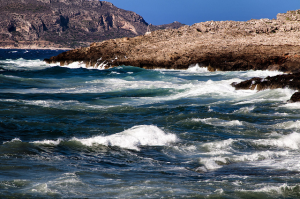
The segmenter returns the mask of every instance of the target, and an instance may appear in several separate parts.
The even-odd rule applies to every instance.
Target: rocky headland
[[[268,19],[252,20],[244,22],[228,21],[211,21],[195,24],[191,26],[184,26],[177,29],[159,30],[132,38],[124,37],[125,38],[107,40],[102,42],[96,42],[87,47],[77,49],[65,52],[57,56],[44,60],[49,63],[58,62],[62,65],[69,64],[73,62],[80,62],[86,64],[86,67],[102,68],[106,68],[124,65],[129,65],[149,69],[161,68],[168,69],[186,69],[193,64],[199,64],[207,67],[211,71],[219,70],[224,71],[249,70],[277,70],[292,74],[289,80],[278,82],[278,79],[270,78],[250,80],[244,87],[238,87],[239,84],[233,84],[238,89],[257,89],[292,87],[290,88],[299,89],[298,82],[300,75],[300,10],[299,10],[277,15],[277,19],[272,20]],[[272,83],[266,83],[276,81],[276,86]],[[261,83],[259,84],[253,83],[253,81]]]
[[[260,69],[279,70],[287,72],[299,72],[300,54],[300,10],[283,14],[278,14],[277,19],[271,20],[267,19],[253,20],[244,22],[228,21],[211,21],[195,24],[191,26],[184,26],[177,29],[158,30],[144,35],[131,38],[126,37],[117,39],[113,39],[100,42],[95,42],[88,47],[80,48],[66,52],[46,60],[49,62],[59,62],[63,65],[78,61],[85,63],[87,67],[96,67],[101,66],[107,68],[122,65],[128,65],[151,69],[155,68],[186,69],[192,64],[198,63],[209,68],[210,71],[219,70],[256,70]]]
[[[96,0],[0,0],[0,48],[7,48],[74,48],[84,46],[88,46],[95,41],[99,42],[104,40],[125,37],[133,37],[145,34],[149,24],[139,15],[133,12],[124,10],[116,7],[109,2]],[[175,22],[170,24],[149,27],[153,30],[182,27],[183,23]]]

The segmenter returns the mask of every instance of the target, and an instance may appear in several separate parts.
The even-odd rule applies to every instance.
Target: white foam
[[[106,61],[99,63],[101,64],[96,64],[92,67],[87,67],[86,63],[83,61],[75,61],[77,62],[73,62],[69,64],[65,64],[62,66],[60,67],[63,67],[73,69],[82,68],[93,69],[104,70],[107,65],[107,62]],[[60,65],[59,63],[54,64],[57,65],[57,64]]]
[[[48,145],[59,145],[62,140],[63,139],[59,139],[55,140],[50,140],[36,141],[31,142],[35,144]]]
[[[274,186],[270,185],[260,184],[256,184],[256,187],[261,187],[254,190],[250,190],[242,189],[238,191],[245,192],[257,192],[270,193],[274,193],[274,192],[281,195],[285,196],[287,191],[290,192],[288,191],[292,192],[294,190],[298,192],[299,185],[293,186],[288,186],[288,184],[286,183],[282,184],[277,186],[273,185]],[[283,198],[285,198],[284,196]]]
[[[43,61],[38,59],[34,60],[28,60],[21,58],[20,58],[16,60],[7,59],[5,60],[0,60],[0,63],[4,66],[1,66],[7,69],[13,69],[13,70],[22,68],[23,71],[25,69],[30,70],[34,70],[47,68],[52,67],[52,66]]]
[[[228,121],[216,118],[207,118],[203,119],[193,118],[192,121],[199,122],[199,121],[203,123],[215,126],[240,126],[244,125],[243,122],[236,120],[234,120]]]
[[[72,140],[78,141],[85,145],[90,146],[97,144],[108,146],[118,146],[122,148],[132,149],[135,150],[139,150],[139,146],[162,146],[167,145],[178,140],[175,134],[167,134],[157,127],[152,125],[142,125],[140,126],[136,126],[132,128],[116,134],[108,136],[100,136],[84,139],[73,138]]]
[[[251,95],[245,97],[241,97],[239,102],[235,103],[235,105],[260,103],[267,101],[274,101],[274,102],[278,101],[285,102],[289,100],[291,96],[294,92],[294,90],[286,88],[284,89],[268,89],[257,92],[257,91]],[[243,91],[245,90],[240,90]]]
[[[22,142],[19,138],[15,138],[10,141],[6,141],[2,143],[4,144],[9,143],[19,142]]]
[[[212,142],[203,144],[202,146],[208,148],[209,151],[222,150],[223,152],[226,148],[227,151],[228,149],[236,140],[229,138],[231,139],[225,140]]]
[[[206,67],[200,67],[199,64],[194,65],[189,66],[188,70],[187,68],[187,72],[198,73],[204,73],[209,72],[208,68]]]
[[[204,164],[206,169],[209,170],[214,170],[224,167],[218,163],[221,163],[226,164],[227,160],[225,157],[222,157],[221,156],[217,157],[207,158],[201,159],[201,163],[203,163]]]
[[[288,103],[280,106],[280,107],[290,109],[300,109],[300,102],[296,102],[294,103]]]
[[[267,160],[276,159],[278,158],[287,156],[290,153],[287,151],[271,151],[267,150],[267,151],[256,152],[251,154],[238,155],[234,155],[231,159],[232,161],[237,162],[255,162],[254,165],[257,164],[257,161]]]
[[[86,68],[86,64],[82,61],[80,62],[73,62],[69,64],[62,66],[63,67],[72,68],[70,69],[82,68]]]
[[[299,129],[300,127],[300,120],[296,120],[298,121],[291,121],[280,123],[273,125],[277,128],[286,129]]]
[[[110,146],[117,146],[123,148],[136,150],[140,150],[139,147],[142,146],[164,146],[174,142],[178,142],[178,138],[173,134],[168,134],[163,131],[156,126],[152,125],[139,125],[119,133],[107,136],[98,136],[84,139],[74,138],[68,141],[75,141],[87,146],[99,145]],[[31,142],[35,144],[50,145],[59,145],[63,140],[59,139],[57,140],[49,140],[37,141]]]
[[[275,139],[263,139],[252,141],[256,144],[266,146],[270,146],[282,148],[299,149],[300,143],[300,134],[295,132],[290,134],[282,136],[281,138]]]
[[[269,76],[274,76],[284,74],[284,72],[278,71],[261,70],[254,70],[256,71],[250,70],[240,76],[249,77],[258,77],[263,78]]]
[[[199,162],[204,165],[204,167],[208,170],[215,170],[223,167],[224,165],[234,163],[243,162],[247,162],[248,165],[258,166],[266,166],[270,167],[271,166],[275,167],[274,161],[278,162],[279,157],[281,160],[289,155],[289,151],[264,151],[239,155],[233,154],[227,151],[231,147],[217,145],[218,149],[213,149],[214,151],[206,153],[204,154],[209,155],[214,155],[210,157],[200,158]],[[280,161],[280,166],[276,166],[283,169],[284,169],[284,167],[282,168],[282,162]],[[292,164],[290,163],[292,162],[288,161],[288,165]],[[297,165],[299,166],[300,164],[297,160]]]
[[[202,150],[198,153],[201,157],[199,160],[200,163],[204,165],[202,170],[215,170],[220,168],[228,164],[240,162],[245,162],[249,165],[258,166],[256,165],[265,166],[275,166],[283,169],[289,165],[291,170],[297,168],[299,171],[299,161],[294,161],[294,164],[290,159],[292,152],[288,150],[271,151],[269,150],[263,151],[245,152],[241,153],[233,148],[234,143],[242,141],[253,143],[259,142],[260,145],[268,146],[272,144],[278,147],[285,147],[294,149],[298,149],[298,146],[300,142],[300,135],[292,134],[294,135],[284,136],[279,139],[250,140],[236,139],[230,139],[201,144]]]

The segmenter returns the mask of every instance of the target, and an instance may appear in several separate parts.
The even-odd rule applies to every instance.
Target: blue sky
[[[177,21],[189,25],[200,22],[208,21],[212,20],[217,21],[231,20],[238,21],[246,21],[252,19],[268,18],[271,19],[276,18],[277,13],[284,13],[289,10],[295,10],[300,9],[300,0],[204,0],[132,0],[105,0],[112,3],[116,6],[123,9],[133,11],[140,15],[149,23],[156,25],[171,23]]]

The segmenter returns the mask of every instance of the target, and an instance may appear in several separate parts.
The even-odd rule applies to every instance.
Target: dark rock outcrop
[[[239,83],[232,83],[232,87],[233,85],[237,90],[244,89],[258,90],[258,91],[267,89],[288,88],[300,91],[300,73],[297,73],[293,74],[287,74],[279,75],[271,77],[269,76],[265,78],[260,78],[256,77],[249,80],[243,81]],[[300,92],[296,92],[291,98],[290,100],[291,102],[295,102],[300,101]]]
[[[96,0],[6,0],[0,0],[0,47],[14,48],[55,47],[59,47],[68,48],[72,47],[88,46],[93,42],[97,42],[109,39],[125,37],[133,37],[144,34],[146,32],[148,24],[141,16],[133,12],[120,9],[108,2]],[[162,28],[174,27],[174,24],[163,26],[153,26],[152,29],[155,30]],[[182,27],[182,24],[176,24]]]
[[[300,102],[300,92],[297,92],[293,94],[290,100],[292,102]]]
[[[271,77],[269,76],[265,78],[260,78],[256,77],[239,83],[235,83],[231,84],[238,90],[240,89],[244,89],[259,90],[257,91],[268,89],[287,88],[298,90],[300,90],[300,73],[296,73],[294,74],[287,74],[279,75]]]

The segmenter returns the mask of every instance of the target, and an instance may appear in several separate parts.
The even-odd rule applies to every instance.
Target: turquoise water
[[[196,65],[185,71],[173,70],[148,70],[127,66],[118,67],[105,70],[80,68],[80,64],[64,67],[46,64],[42,60],[58,54],[63,51],[35,50],[0,50],[0,198],[7,198],[300,198],[300,148],[300,103],[287,103],[294,91],[289,89],[282,89],[258,91],[235,90],[230,84],[255,77],[263,77],[281,74],[277,71],[211,72]]]

